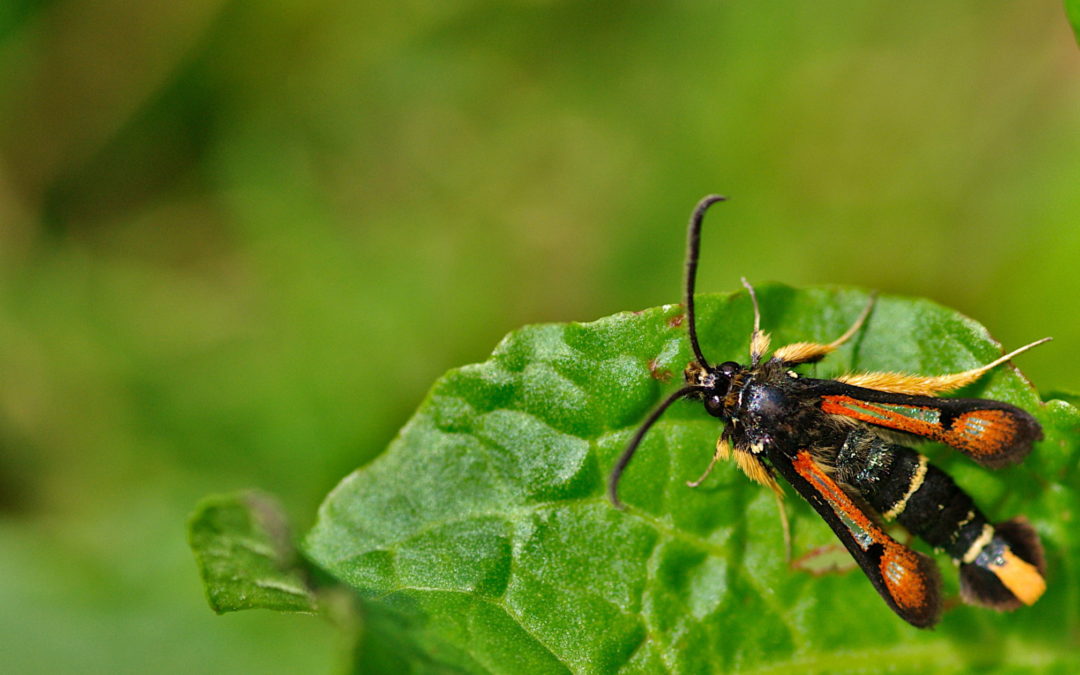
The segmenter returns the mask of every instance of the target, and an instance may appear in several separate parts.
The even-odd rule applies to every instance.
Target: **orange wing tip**
[[[891,544],[886,546],[886,550],[880,561],[880,567],[885,585],[895,610],[901,617],[916,627],[925,628],[935,625],[940,618],[942,609],[941,592],[942,583],[939,570],[932,559],[890,540]]]
[[[1042,438],[1042,432],[1037,422],[1022,410],[983,409],[963,413],[956,418],[950,430],[941,437],[942,441],[964,452],[981,464],[990,468],[998,468],[1019,462],[1031,452],[1034,442]]]

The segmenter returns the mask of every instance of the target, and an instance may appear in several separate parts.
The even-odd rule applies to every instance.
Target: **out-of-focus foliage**
[[[1080,55],[1059,3],[916,2],[900,6],[878,3],[507,2],[413,3],[280,0],[270,3],[14,0],[0,4],[0,570],[0,633],[12,672],[326,671],[336,639],[332,628],[314,618],[253,613],[217,618],[206,609],[181,523],[201,495],[257,485],[278,495],[303,530],[327,489],[386,445],[437,376],[452,366],[480,360],[506,331],[533,321],[585,319],[678,300],[683,221],[696,198],[717,190],[731,197],[705,242],[701,289],[734,289],[740,275],[795,284],[847,283],[936,299],[976,317],[1009,347],[1050,333],[1058,340],[1026,357],[1025,370],[1041,389],[1076,389],[1080,239]]]
[[[1080,0],[1065,0],[1066,13],[1076,33],[1078,41],[1080,41]]]

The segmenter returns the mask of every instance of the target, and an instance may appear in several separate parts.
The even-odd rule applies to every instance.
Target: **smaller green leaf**
[[[1080,0],[1065,0],[1065,8],[1066,14],[1071,24],[1079,42],[1080,42]]]
[[[212,496],[202,500],[189,520],[189,542],[197,562],[211,608],[218,613],[256,608],[309,613],[317,611],[318,603],[308,583],[306,569],[293,544],[284,512],[277,500],[271,496],[257,491],[243,491],[235,494]]]

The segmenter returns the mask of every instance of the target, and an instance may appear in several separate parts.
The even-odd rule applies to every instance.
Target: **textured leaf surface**
[[[276,500],[262,493],[250,491],[231,495],[208,497],[201,502],[189,521],[189,537],[211,606],[218,613],[247,609],[263,608],[282,611],[313,612],[317,607],[315,597],[308,587],[305,573],[290,537],[284,513]]]
[[[614,460],[648,411],[678,384],[689,355],[681,306],[667,306],[587,323],[529,326],[507,336],[487,362],[450,371],[437,384],[383,456],[346,478],[327,498],[305,545],[311,559],[361,594],[372,617],[366,639],[371,655],[391,644],[397,669],[481,672],[619,672],[832,671],[864,668],[932,671],[971,667],[1076,667],[1080,622],[1076,537],[1079,414],[1064,401],[1041,404],[1029,384],[1010,367],[1000,368],[962,393],[1013,402],[1037,414],[1047,438],[1023,466],[990,473],[941,447],[927,450],[996,520],[1025,513],[1042,535],[1047,549],[1050,591],[1036,606],[1007,615],[961,606],[948,612],[935,631],[917,631],[895,617],[858,572],[818,577],[787,567],[774,498],[728,466],[722,466],[697,490],[685,487],[707,464],[721,426],[692,401],[675,404],[651,432],[621,484],[628,511],[615,511],[604,498],[604,482]],[[850,369],[898,370],[934,375],[972,367],[1000,355],[1000,348],[977,323],[927,301],[883,297],[862,334],[808,374],[831,376]],[[842,332],[868,300],[859,290],[760,288],[765,327],[779,344],[799,340],[830,340]],[[701,296],[699,326],[707,358],[744,361],[751,317],[747,295]],[[789,490],[795,555],[834,543],[830,530]],[[939,558],[950,594],[958,587],[951,564]]]

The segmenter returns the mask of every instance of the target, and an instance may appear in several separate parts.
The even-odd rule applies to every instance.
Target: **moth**
[[[907,445],[923,439],[945,443],[985,467],[997,468],[1021,461],[1043,435],[1039,424],[1027,411],[993,400],[936,397],[975,381],[986,372],[1050,338],[1032,343],[979,368],[953,374],[924,376],[880,372],[848,374],[832,380],[804,377],[792,368],[819,361],[857,334],[872,310],[873,298],[847,332],[828,344],[801,342],[779,347],[766,359],[771,337],[760,329],[760,312],[753,287],[743,280],[754,306],[754,323],[750,338],[749,366],[731,362],[712,364],[703,356],[696,331],[694,297],[702,220],[709,207],[725,198],[713,195],[702,200],[693,211],[689,224],[684,303],[693,358],[684,371],[685,385],[662,402],[639,427],[610,474],[608,493],[613,505],[623,508],[617,493],[619,480],[647,432],[673,402],[685,398],[701,400],[707,413],[725,422],[706,476],[716,461],[732,458],[748,477],[782,495],[777,474],[809,503],[834,532],[890,608],[905,621],[922,629],[938,622],[943,604],[940,573],[932,559],[891,537],[883,523],[895,521],[939,551],[947,553],[959,567],[961,597],[968,603],[1005,611],[1032,604],[1045,592],[1045,564],[1040,538],[1023,516],[993,524],[951,477]]]

